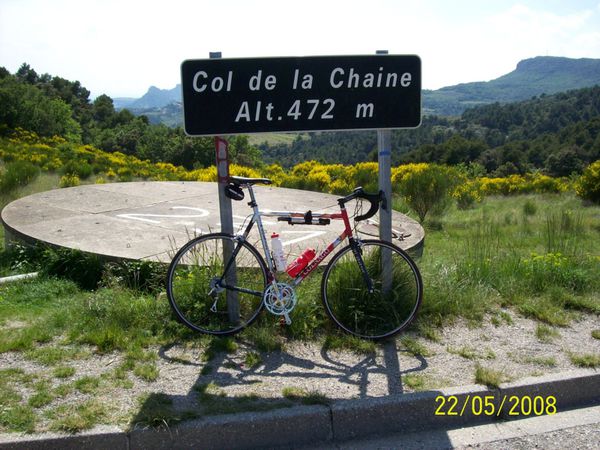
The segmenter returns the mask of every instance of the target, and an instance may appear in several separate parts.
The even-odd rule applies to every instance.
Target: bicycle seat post
[[[250,202],[247,204],[253,209],[253,221],[256,223],[263,248],[265,251],[267,265],[271,273],[275,273],[272,260],[270,256],[270,252],[264,229],[260,212],[253,189],[252,184],[248,182],[245,186],[248,190],[250,197]]]
[[[258,212],[258,208],[252,186],[251,184],[247,184],[246,186],[248,190],[250,197],[251,201],[247,203],[251,207],[252,207],[255,213]]]

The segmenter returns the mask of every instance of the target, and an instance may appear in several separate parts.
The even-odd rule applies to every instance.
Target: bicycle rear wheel
[[[329,263],[324,272],[321,287],[322,298],[327,314],[343,330],[358,337],[368,339],[381,339],[392,336],[407,327],[414,318],[422,300],[423,289],[421,276],[415,263],[403,250],[388,242],[377,240],[364,240],[359,245],[359,251],[367,273],[372,282],[373,291],[369,292],[365,276],[350,245],[345,247],[336,254]]]
[[[267,267],[262,257],[252,245],[244,241],[237,240],[234,236],[224,233],[213,233],[193,239],[178,251],[169,267],[167,277],[167,294],[171,307],[182,323],[194,330],[202,333],[216,335],[229,335],[238,332],[253,322],[258,316],[263,307],[263,294],[267,281]]]

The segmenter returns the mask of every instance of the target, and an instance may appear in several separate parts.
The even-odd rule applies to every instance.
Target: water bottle
[[[302,253],[302,255],[295,260],[287,267],[286,271],[290,277],[296,277],[308,264],[315,256],[317,252],[313,249],[309,248]]]
[[[282,272],[286,270],[286,266],[287,262],[286,263],[285,255],[283,249],[282,241],[279,239],[279,235],[276,233],[272,233],[271,238],[271,242],[272,254],[275,267],[278,272]]]

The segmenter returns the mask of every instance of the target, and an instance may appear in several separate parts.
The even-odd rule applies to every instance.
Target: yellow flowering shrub
[[[575,188],[577,195],[584,199],[595,203],[600,204],[600,160],[598,160],[588,166],[576,183]]]
[[[263,175],[268,178],[272,180],[275,185],[281,185],[285,184],[286,180],[288,177],[283,168],[278,164],[271,164],[266,167],[263,171]]]
[[[296,178],[300,179],[306,177],[319,163],[313,160],[309,160],[311,161],[306,161],[295,165],[292,169],[291,175]]]
[[[456,200],[457,205],[459,209],[466,209],[472,207],[476,203],[482,202],[483,197],[479,180],[471,180],[463,179],[455,188],[452,194],[452,198]]]
[[[59,186],[62,188],[68,187],[79,186],[80,184],[80,180],[78,176],[73,174],[68,174],[63,176],[62,176],[59,182]]]
[[[495,178],[483,177],[479,179],[481,186],[481,192],[485,195],[507,195],[533,193],[557,193],[564,192],[570,189],[570,184],[564,179],[558,178],[554,178],[538,173],[522,175],[512,175],[502,178]]]
[[[217,181],[217,171],[216,166],[211,166],[211,167],[200,169],[195,170],[193,173],[195,174],[195,179],[192,181],[213,182]]]
[[[0,157],[4,162],[19,161],[29,162],[47,171],[61,171],[65,173],[69,168],[89,166],[95,175],[104,180],[115,180],[128,181],[141,178],[163,181],[175,180],[188,181],[217,181],[216,166],[191,170],[165,162],[154,163],[118,152],[105,152],[90,145],[71,143],[60,137],[44,138],[25,130],[16,130],[9,137],[0,139]],[[229,171],[233,175],[252,177],[268,177],[279,186],[333,193],[339,195],[344,195],[361,185],[366,191],[374,192],[378,190],[378,164],[374,162],[365,162],[352,165],[324,164],[312,160],[302,162],[287,170],[275,163],[259,169],[232,164]],[[588,167],[574,186],[566,178],[553,178],[538,172],[524,175],[512,175],[502,178],[487,177],[471,178],[462,174],[450,195],[461,208],[469,207],[488,195],[508,195],[528,193],[560,193],[574,188],[581,197],[600,202],[600,160]],[[439,175],[457,175],[454,167],[425,163],[411,163],[391,168],[392,186],[394,192],[401,193],[403,185],[411,180],[416,187],[409,197],[414,201],[432,191],[434,180],[424,184],[422,182],[432,170]]]
[[[399,192],[400,183],[402,182],[403,178],[407,176],[408,174],[421,172],[427,169],[429,165],[428,163],[409,163],[398,166],[391,169],[392,188],[393,192]]]
[[[261,174],[257,170],[247,167],[242,166],[235,164],[231,164],[229,168],[230,174],[237,176],[253,178],[260,178]]]

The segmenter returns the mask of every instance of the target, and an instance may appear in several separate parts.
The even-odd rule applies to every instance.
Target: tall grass
[[[491,312],[503,307],[514,306],[522,314],[552,324],[564,326],[574,317],[571,311],[576,310],[597,313],[600,307],[600,249],[598,231],[594,226],[594,218],[600,211],[598,207],[584,208],[570,196],[550,197],[535,196],[536,211],[532,211],[532,197],[518,199],[488,198],[479,210],[464,211],[454,210],[446,218],[443,231],[428,230],[427,237],[428,244],[421,266],[425,278],[426,296],[421,313],[421,323],[444,323],[459,315],[477,321],[482,319],[485,312]]]
[[[542,230],[542,235],[545,248],[547,253],[560,253],[564,255],[576,256],[580,256],[585,248],[585,230],[583,220],[583,215],[581,211],[575,212],[568,209],[562,209],[557,211],[550,210],[546,212],[545,225]]]

